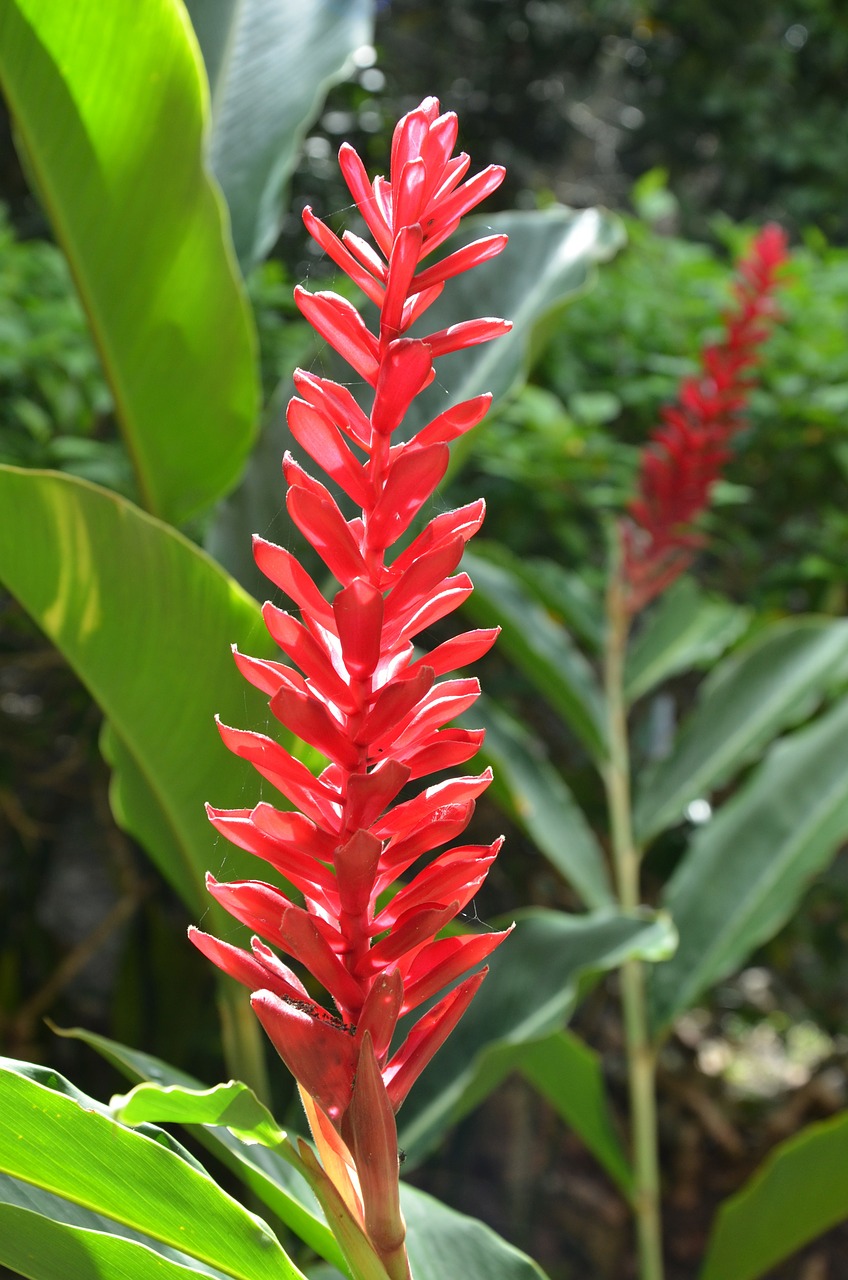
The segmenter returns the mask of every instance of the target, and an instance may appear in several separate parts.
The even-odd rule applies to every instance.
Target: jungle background
[[[488,503],[486,534],[519,555],[554,557],[599,585],[604,565],[603,514],[626,501],[639,446],[714,330],[725,299],[729,264],[755,226],[774,218],[790,231],[794,254],[749,420],[709,516],[710,550],[696,565],[701,582],[767,619],[798,612],[845,613],[848,528],[848,230],[844,178],[848,163],[848,16],[837,0],[718,0],[707,7],[688,0],[454,0],[441,4],[396,0],[378,6],[374,47],[363,51],[351,78],[333,89],[306,140],[291,186],[290,211],[273,255],[248,281],[259,327],[267,390],[310,351],[310,338],[290,299],[293,285],[329,271],[304,235],[298,211],[306,203],[335,216],[350,204],[334,160],[341,139],[354,143],[371,172],[384,170],[393,121],[429,93],[461,116],[461,143],[477,164],[505,163],[508,181],[487,208],[495,223],[498,208],[604,204],[624,217],[629,244],[599,271],[596,285],[561,313],[528,383],[491,417],[442,497],[452,506],[483,493]],[[107,770],[98,750],[99,712],[60,658],[10,597],[0,597],[0,1029],[5,1054],[51,1063],[100,1097],[117,1087],[108,1069],[77,1043],[57,1039],[44,1021],[85,1027],[150,1050],[209,1081],[222,1075],[210,966],[185,943],[186,910],[110,816]],[[661,1061],[661,1122],[670,1280],[693,1277],[714,1204],[740,1184],[776,1141],[845,1105],[848,1052],[848,861],[844,852],[810,889],[799,913],[737,978],[722,985],[679,1025]],[[54,467],[126,490],[130,472],[114,426],[110,397],[66,266],[18,162],[7,123],[0,151],[0,461]],[[514,1077],[499,1088],[411,1178],[453,1205],[489,1221],[560,1279],[626,1280],[631,1228],[619,1198],[578,1142],[528,1086]],[[529,903],[569,908],[569,894],[519,831],[508,831],[508,845],[475,909],[482,918]],[[503,659],[493,661],[486,682],[546,738],[553,756],[580,788],[581,754]],[[603,1056],[614,1097],[625,1104],[620,1032],[610,1007],[608,978],[582,1004],[574,1025]],[[848,1275],[848,1230],[839,1228],[773,1273],[774,1280],[839,1280]],[[505,827],[501,813],[483,804],[476,819],[481,840]],[[676,858],[671,841],[646,868],[660,882]],[[280,1114],[292,1104],[282,1070],[274,1074]]]

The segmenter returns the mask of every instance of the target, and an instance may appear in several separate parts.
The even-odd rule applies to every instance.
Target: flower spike
[[[480,395],[446,410],[405,443],[392,440],[414,399],[435,378],[434,361],[446,353],[494,339],[511,328],[506,320],[476,317],[414,339],[407,332],[453,277],[501,253],[507,237],[495,234],[422,266],[473,207],[499,185],[504,171],[493,165],[467,180],[468,156],[452,157],[458,122],[431,97],[400,121],[394,133],[390,177],[370,181],[355,150],[341,147],[340,167],[376,247],[347,232],[339,239],[309,208],[303,212],[307,231],[380,310],[378,329],[372,333],[350,302],[333,292],[295,291],[300,312],[374,391],[366,412],[343,385],[298,369],[287,417],[294,441],[361,511],[349,520],[325,485],[287,454],[284,463],[288,513],[338,583],[327,599],[290,552],[257,538],[253,549],[258,567],[286,594],[296,613],[266,603],[263,618],[288,663],[233,655],[246,678],[268,695],[273,716],[328,760],[319,778],[270,736],[220,725],[226,747],[249,761],[295,808],[288,811],[263,801],[251,809],[208,811],[218,832],[283,873],[287,891],[258,880],[224,884],[209,876],[208,889],[221,906],[258,933],[249,952],[191,929],[191,940],[214,963],[250,989],[255,1012],[298,1084],[323,1168],[325,1199],[348,1207],[391,1280],[410,1280],[397,1187],[398,1159],[395,1114],[420,1072],[456,1024],[485,976],[480,966],[508,934],[439,936],[473,899],[501,845],[446,847],[464,831],[491,773],[458,777],[400,795],[407,784],[467,762],[481,744],[483,732],[449,727],[479,696],[478,681],[451,674],[488,651],[496,630],[468,631],[417,655],[412,642],[466,599],[472,583],[458,568],[465,544],[483,523],[483,502],[434,516],[398,551],[397,543],[418,518],[448,468],[448,443],[481,422],[492,397]],[[436,998],[435,1002],[393,1050],[399,1019]],[[328,1004],[315,997],[316,984],[329,994]]]
[[[704,539],[692,525],[709,503],[711,490],[730,454],[729,443],[744,421],[741,415],[753,384],[750,374],[760,362],[757,349],[767,337],[775,311],[772,296],[778,281],[778,271],[788,256],[785,232],[775,224],[769,224],[756,236],[746,257],[739,263],[733,291],[737,307],[725,317],[725,340],[702,353],[702,373],[681,383],[678,403],[662,410],[662,425],[655,430],[642,455],[637,494],[629,505],[629,518],[619,526],[626,610],[632,617],[663,591],[688,567]]]

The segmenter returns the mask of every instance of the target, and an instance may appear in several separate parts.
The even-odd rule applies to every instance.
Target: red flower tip
[[[727,442],[745,424],[742,414],[754,382],[744,374],[759,363],[758,348],[769,335],[767,321],[773,314],[772,295],[778,283],[778,272],[789,254],[786,233],[776,224],[768,224],[755,236],[745,257],[738,263],[734,291],[738,307],[725,317],[725,339],[702,352],[702,373],[682,381],[677,405],[662,410],[662,426],[654,431],[642,455],[637,493],[629,505],[629,518],[622,523],[620,535],[626,609],[635,614],[686,570],[703,539],[693,530],[693,523],[708,505],[712,488],[728,455]]]

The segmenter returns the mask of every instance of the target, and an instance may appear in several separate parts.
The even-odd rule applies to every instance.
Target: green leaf
[[[204,801],[235,807],[245,802],[249,769],[222,746],[213,720],[216,711],[230,724],[262,723],[266,714],[262,698],[247,685],[232,663],[231,642],[255,654],[273,652],[255,602],[204,553],[176,532],[123,499],[78,479],[0,466],[0,581],[21,603],[73,667],[109,719],[108,749],[114,765],[113,800],[121,823],[144,843],[163,874],[195,914],[215,909],[204,889],[204,871],[221,863],[203,808]],[[227,850],[228,867],[253,864],[246,854]]]
[[[552,764],[542,743],[492,700],[481,697],[468,717],[468,723],[486,729],[486,739],[479,758],[494,767],[495,776],[490,795],[527,834],[553,866],[575,889],[589,908],[611,906],[614,900],[602,850],[582,811],[562,777]]]
[[[240,1082],[231,1081],[206,1089],[192,1089],[179,1085],[162,1085],[150,1082],[138,1084],[128,1095],[113,1098],[109,1108],[115,1119],[131,1127],[149,1121],[159,1124],[171,1122],[223,1126],[247,1145],[257,1143],[270,1148],[279,1147],[287,1141],[287,1134],[280,1129],[271,1113],[248,1086]]]
[[[4,1202],[4,1179],[0,1179],[0,1262],[16,1274],[38,1280],[99,1280],[106,1276],[118,1280],[185,1280],[199,1274],[222,1276],[221,1272],[205,1267],[202,1272],[187,1258],[185,1266],[140,1242],[103,1231],[104,1222],[95,1215],[89,1217],[99,1225],[85,1228],[57,1220],[59,1200],[44,1206],[48,1212],[26,1209]]]
[[[650,612],[628,651],[625,678],[627,700],[633,702],[673,675],[713,662],[742,635],[750,621],[750,610],[729,601],[703,594],[691,577],[683,576],[669,589]]]
[[[561,1117],[580,1137],[590,1151],[610,1175],[626,1196],[633,1190],[633,1173],[621,1146],[609,1108],[600,1057],[571,1031],[563,1030],[545,1039],[522,1047],[517,1064],[523,1075],[550,1103]]]
[[[295,165],[303,136],[319,113],[328,89],[351,72],[353,52],[373,39],[373,0],[309,0],[186,0],[204,58],[211,90],[212,127],[208,150],[210,164],[230,208],[234,246],[245,273],[271,248],[280,230],[285,185]]]
[[[7,1123],[0,1128],[0,1172],[104,1216],[238,1280],[277,1280],[301,1276],[264,1222],[250,1213],[220,1189],[201,1168],[171,1149],[168,1136],[132,1131],[101,1114],[96,1104],[84,1105],[55,1073],[42,1073],[52,1080],[50,1088],[34,1078],[38,1072],[9,1058],[0,1060],[0,1098]]]
[[[188,1126],[191,1133],[296,1235],[321,1256],[346,1272],[343,1257],[310,1189],[299,1173],[278,1154],[261,1146],[246,1143],[225,1128],[204,1125]],[[155,1057],[79,1028],[60,1031],[54,1028],[60,1034],[86,1043],[109,1062],[131,1083],[154,1082],[162,1089],[175,1085],[186,1091],[203,1089],[201,1082]]]
[[[604,211],[557,209],[542,211],[514,212],[466,219],[461,233],[443,246],[445,255],[469,241],[503,230],[512,237],[505,254],[447,282],[444,293],[429,309],[414,332],[429,333],[471,317],[488,315],[513,319],[514,329],[509,336],[440,358],[433,387],[413,403],[401,432],[406,438],[450,404],[489,390],[497,402],[526,377],[546,323],[594,281],[595,263],[613,255],[623,244],[624,234],[620,220]],[[291,443],[283,420],[274,428],[263,430],[245,479],[246,497],[240,490],[231,496],[210,532],[208,544],[216,556],[252,590],[256,573],[244,557],[252,532],[273,530],[281,508],[280,451]],[[350,367],[326,349],[323,372],[343,382],[351,381]],[[468,436],[452,444],[454,465],[462,459]],[[273,396],[279,406],[289,398],[288,386]],[[367,322],[374,328],[374,313],[364,308]],[[329,211],[316,208],[317,215],[325,216]],[[293,445],[296,456],[301,456],[299,446]]]
[[[848,1218],[848,1112],[810,1126],[777,1147],[745,1187],[721,1206],[707,1249],[700,1280],[755,1280],[814,1238]]]
[[[415,1085],[400,1115],[399,1145],[414,1159],[427,1153],[450,1125],[475,1106],[502,1077],[503,1071],[490,1076],[489,1054],[499,1052],[501,1044],[520,1045],[543,1038],[560,1029],[576,1003],[579,982],[590,974],[614,968],[633,956],[656,962],[669,956],[675,944],[675,932],[667,916],[627,916],[607,911],[577,917],[554,911],[533,910],[522,913],[513,934],[491,957],[489,974],[465,1015],[426,1072]]]
[[[115,0],[105,6],[98,0],[52,5],[36,0],[11,0],[0,8],[0,81],[54,230],[68,258],[97,342],[134,468],[143,506],[170,522],[180,523],[227,491],[237,479],[255,436],[259,392],[253,322],[228,240],[223,204],[202,164],[202,136],[208,122],[208,102],[199,53],[185,11],[176,0]]]
[[[423,324],[430,333],[470,317],[493,316],[511,319],[514,328],[506,337],[440,359],[434,385],[416,400],[406,420],[408,435],[451,404],[489,390],[498,402],[524,380],[544,343],[547,329],[564,306],[594,283],[596,263],[610,259],[625,244],[623,225],[617,217],[599,209],[573,210],[562,206],[543,210],[486,213],[464,220],[461,231],[445,246],[447,252],[488,234],[505,233],[511,238],[503,255],[449,281],[442,295],[428,310]],[[467,448],[468,437],[452,446],[455,464]],[[472,157],[481,165],[486,157]]]
[[[602,695],[591,667],[568,633],[528,592],[515,575],[505,568],[467,552],[463,558],[463,568],[470,574],[475,588],[464,608],[481,627],[500,626],[502,630],[499,642],[501,652],[506,652],[540,693],[571,727],[597,762],[606,758],[606,730]]]
[[[634,819],[638,840],[646,842],[669,825],[679,822],[692,799],[703,797],[732,777],[735,771],[756,757],[763,747],[781,731],[805,718],[834,683],[834,672],[848,656],[848,621],[808,617],[774,623],[720,664],[704,683],[697,706],[680,731],[669,756],[643,775],[637,794]]]
[[[688,1008],[705,989],[739,966],[756,947],[771,937],[791,915],[811,881],[828,863],[848,836],[848,770],[845,766],[845,743],[848,732],[848,697],[809,726],[778,742],[742,789],[696,834],[664,893],[663,904],[671,914],[680,933],[680,946],[669,963],[651,972],[649,989],[654,1027],[659,1031]]]
[[[513,554],[504,543],[483,540],[475,538],[473,553],[476,558],[492,561],[514,574],[547,611],[577,635],[594,654],[600,652],[603,646],[605,625],[603,601],[579,574],[570,572],[557,562],[538,557],[523,558]]]
[[[407,1245],[411,1270],[415,1280],[444,1280],[448,1277],[464,1280],[546,1280],[545,1274],[536,1263],[481,1222],[453,1210],[417,1189],[402,1184],[401,1203],[407,1226]]]

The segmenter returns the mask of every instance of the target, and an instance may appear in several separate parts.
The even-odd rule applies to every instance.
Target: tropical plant
[[[542,746],[504,705],[490,700],[482,712],[487,731],[485,753],[499,777],[496,795],[588,907],[596,910],[613,901],[631,912],[641,904],[643,858],[669,829],[687,844],[658,903],[679,936],[678,948],[622,964],[621,989],[630,1086],[631,1160],[619,1147],[598,1057],[554,1019],[532,1019],[516,1002],[492,1019],[502,973],[497,955],[486,987],[406,1116],[400,1140],[419,1153],[439,1125],[454,1121],[513,1070],[520,1070],[576,1130],[626,1195],[636,1218],[643,1280],[659,1280],[663,1273],[654,1073],[658,1053],[673,1024],[710,986],[731,973],[790,917],[814,875],[824,869],[848,835],[848,780],[839,746],[848,724],[844,679],[848,632],[845,621],[813,616],[786,618],[752,628],[748,610],[700,591],[683,574],[705,542],[696,522],[704,513],[752,388],[751,376],[773,312],[772,297],[786,250],[782,232],[769,226],[755,239],[742,262],[722,340],[706,349],[698,378],[687,378],[641,456],[637,491],[615,528],[605,604],[555,562],[520,560],[495,543],[464,557],[477,589],[465,607],[481,626],[501,625],[501,643],[530,686],[567,725],[597,769],[605,791],[609,828],[597,834]],[[701,1274],[704,1280],[752,1280],[848,1213],[844,1179],[833,1180],[833,1153],[844,1141],[844,1115],[786,1143],[752,1185],[726,1204],[718,1217]],[[669,678],[719,659],[703,683],[695,706],[673,737],[660,744],[647,735],[653,701]],[[522,976],[527,984],[543,962],[537,953]],[[789,1196],[796,1209],[780,1219]],[[610,848],[612,879],[603,850]]]
[[[210,153],[229,200],[229,213],[206,169],[208,130],[231,130],[237,107],[250,117],[260,82],[239,59],[247,47],[267,49],[271,5],[219,7],[223,28],[197,23],[214,91],[211,106],[193,31],[178,0],[159,0],[142,11],[122,2],[106,14],[95,0],[64,13],[17,0],[0,17],[0,75],[27,164],[71,268],[98,348],[133,475],[135,502],[74,476],[6,466],[1,467],[0,577],[75,668],[107,717],[101,744],[113,771],[111,800],[117,819],[143,846],[194,916],[224,934],[230,917],[203,887],[209,840],[201,803],[210,792],[233,813],[245,794],[245,771],[216,741],[211,716],[262,724],[262,699],[249,700],[227,651],[232,642],[253,652],[251,671],[280,671],[271,639],[262,639],[259,606],[178,525],[198,536],[218,498],[235,484],[257,434],[259,387],[254,328],[229,238],[230,221],[245,228],[241,258],[249,263],[269,240],[268,206],[280,193],[257,195],[261,218],[237,224],[235,203],[244,194],[227,163],[268,138],[247,124],[234,152],[221,137]],[[271,1230],[231,1199],[169,1134],[145,1125],[152,1116],[203,1126],[203,1137],[293,1235],[289,1246],[312,1271],[316,1254],[348,1276],[383,1280],[387,1272],[360,1222],[306,1147],[286,1139],[245,1085],[211,1092],[164,1064],[106,1042],[96,1044],[131,1076],[159,1084],[110,1111],[48,1069],[4,1061],[4,1114],[16,1120],[2,1127],[2,1262],[34,1278],[95,1269],[145,1276],[202,1272],[246,1277],[302,1274]],[[388,454],[388,440],[377,432],[373,452],[391,480],[381,503],[368,487],[355,453],[321,446],[322,406],[294,409],[291,426],[364,496],[372,533],[387,548],[401,532],[390,511],[399,487],[410,521],[440,477],[448,439],[471,420],[441,406],[430,435]],[[564,211],[518,222],[516,240],[542,264],[534,291],[521,290],[518,270],[503,277],[506,294],[519,297],[526,327],[586,282],[594,259],[613,252],[620,239],[613,219]],[[488,1231],[411,1192],[403,1196],[409,1255],[416,1278],[441,1275],[441,1249],[470,1257],[469,1276],[530,1277],[539,1269]],[[322,332],[340,333],[365,379],[383,369],[380,392],[389,419],[416,389],[403,359],[381,365],[352,306],[319,297],[302,303]],[[265,1091],[264,1054],[245,1000],[227,977],[220,986],[224,1045],[230,1069]],[[292,462],[292,507],[336,569],[353,533]],[[617,916],[602,929],[589,925],[570,972],[644,949],[652,937],[652,921]],[[440,713],[435,701],[409,772],[460,759],[480,736],[447,730],[427,764]],[[325,1152],[362,1128],[354,1119],[363,1108],[374,1121],[382,1083],[363,1065],[341,1135],[318,1127]],[[393,1104],[452,1022],[428,1012],[409,1041]],[[348,592],[338,633],[354,664],[371,652],[357,631],[362,611],[375,610],[374,582]],[[479,322],[451,331],[450,321],[400,352],[446,352],[506,328]],[[481,951],[477,940],[433,942],[431,988]],[[419,944],[381,901],[376,922],[393,928],[373,949],[385,967]],[[329,788],[306,768],[314,757],[289,731],[277,746],[305,785],[300,802]],[[362,23],[338,27],[329,4],[310,39],[343,53],[362,36]],[[377,1200],[365,1190],[365,1224],[395,1273],[400,1269],[397,1239],[387,1253]],[[500,394],[522,376],[527,333],[497,361]],[[483,408],[473,384],[485,367],[472,353],[453,367],[450,383]],[[401,712],[391,683],[369,713],[386,720],[372,745],[378,750]],[[384,321],[412,283],[405,253],[383,305]],[[373,1043],[382,1059],[391,1013],[377,1008],[390,972],[373,999]],[[317,726],[310,674],[280,678],[306,695],[306,716]],[[393,644],[402,663],[414,620],[403,613]],[[447,197],[444,239],[463,210],[456,191]],[[343,413],[355,440],[362,411],[343,393]],[[310,94],[299,96],[285,142],[301,128]],[[372,1171],[359,1139],[352,1139],[363,1185]],[[448,266],[472,262],[475,251],[458,246]],[[330,1228],[315,1213],[310,1187],[324,1200]],[[252,860],[234,852],[228,860],[236,877]],[[436,568],[419,544],[409,564]],[[427,664],[411,682],[426,701]],[[328,394],[329,380],[305,380],[313,395]],[[404,578],[410,608],[424,586]],[[323,627],[330,606],[310,596]],[[342,539],[335,554],[326,545],[327,528]],[[431,282],[419,301],[434,302],[439,287]],[[383,783],[405,765],[374,771]],[[368,574],[381,568],[370,543]],[[384,1139],[390,1128],[385,1106],[379,1111]],[[400,702],[411,684],[397,677]],[[275,1149],[257,1158],[256,1143]]]

